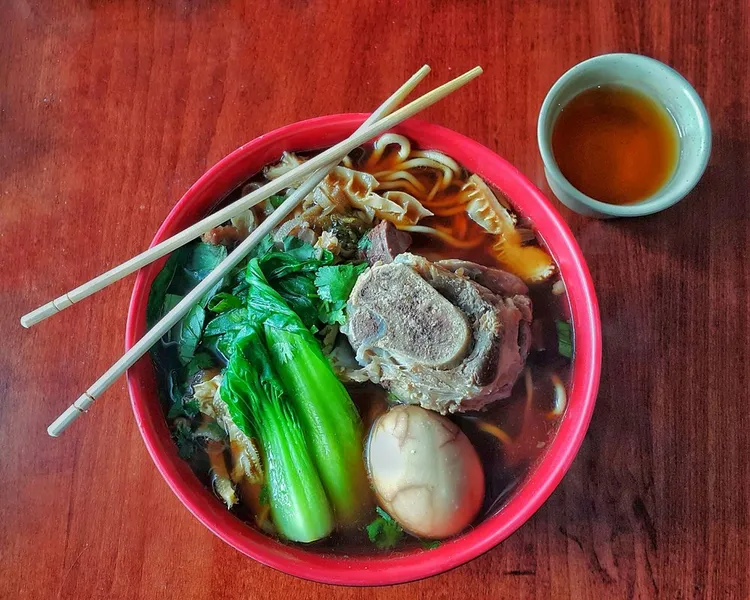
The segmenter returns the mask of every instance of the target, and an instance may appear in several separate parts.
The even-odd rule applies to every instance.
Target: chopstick
[[[310,177],[272,213],[202,281],[192,290],[171,310],[88,390],[48,427],[48,435],[57,437],[102,393],[128,368],[180,320],[201,297],[245,258],[255,245],[297,207],[302,200],[324,179],[327,174],[341,159],[329,163]],[[366,121],[356,130],[355,134],[365,129],[397,107],[403,100],[430,71],[429,65],[424,65],[368,117]],[[123,363],[131,352],[134,358]]]
[[[258,242],[287,216],[341,158],[329,151],[317,155],[329,158],[333,155],[335,159],[324,163],[325,167],[308,180],[264,221],[200,283],[192,290],[150,330],[138,341],[48,427],[48,434],[56,438],[75,420],[130,367],[138,360],[170,329],[187,313],[194,304],[228,272],[240,263]],[[346,153],[381,132],[436,102],[472,80],[483,71],[477,67],[463,75],[435,89],[388,116],[383,117],[375,126],[365,123],[346,142],[333,147],[347,147]],[[373,120],[397,105],[426,73],[424,66],[377,110],[367,121]],[[388,123],[383,127],[382,122]]]
[[[59,312],[156,260],[198,237],[203,233],[238,215],[244,211],[303,178],[332,161],[338,161],[350,151],[397,124],[423,110],[464,85],[482,73],[481,66],[475,68],[435,89],[383,118],[288,172],[179,233],[119,265],[21,317],[21,324],[27,328]]]

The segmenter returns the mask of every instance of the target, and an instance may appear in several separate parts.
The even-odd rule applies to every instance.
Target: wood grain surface
[[[692,0],[611,2],[412,0],[408,2],[339,2],[207,0],[140,1],[4,0],[0,5],[0,473],[0,597],[5,598],[657,598],[750,598],[750,301],[750,43],[750,6],[747,1]],[[137,432],[123,380],[88,415],[57,441],[46,436],[46,425],[122,353],[125,316],[132,280],[121,283],[27,332],[18,325],[19,315],[144,249],[170,208],[207,167],[244,142],[281,125],[316,115],[372,109],[420,65],[429,61],[439,81],[480,63],[485,76],[423,115],[496,149],[548,193],[535,140],[536,115],[546,91],[566,69],[589,56],[610,51],[638,51],[669,63],[693,83],[706,102],[714,129],[714,150],[707,173],[687,201],[649,218],[603,222],[577,217],[552,200],[572,226],[589,263],[601,304],[604,339],[603,382],[590,430],[570,473],[542,509],[505,543],[471,563],[440,576],[405,586],[370,589],[339,588],[301,581],[261,566],[220,542],[186,511],[156,471]]]

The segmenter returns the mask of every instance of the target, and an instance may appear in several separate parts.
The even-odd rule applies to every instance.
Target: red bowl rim
[[[412,118],[393,129],[415,140],[421,146],[441,150],[506,193],[518,209],[532,219],[558,265],[568,293],[575,343],[575,350],[567,411],[551,444],[525,481],[513,492],[500,511],[471,530],[433,550],[373,556],[336,556],[309,552],[300,547],[286,545],[257,532],[226,510],[177,454],[159,406],[151,360],[147,355],[128,371],[128,387],[137,424],[152,459],[174,493],[205,526],[231,546],[262,563],[286,573],[317,582],[346,585],[380,585],[408,582],[440,573],[467,562],[497,545],[520,527],[543,504],[562,479],[583,441],[594,408],[600,375],[601,349],[600,319],[594,288],[584,257],[565,222],[539,190],[512,165],[481,144],[447,128]],[[363,114],[338,114],[297,122],[275,130],[246,143],[211,167],[185,194],[173,208],[154,237],[152,246],[198,219],[212,203],[204,197],[208,188],[225,185],[225,194],[250,174],[240,166],[254,155],[266,155],[266,162],[286,150],[319,149],[347,137],[368,116]],[[152,280],[163,264],[164,258],[139,271],[131,298],[126,328],[126,348],[130,348],[145,332],[145,306]]]

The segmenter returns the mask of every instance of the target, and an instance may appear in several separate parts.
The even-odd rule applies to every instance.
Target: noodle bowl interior
[[[279,540],[337,554],[397,552],[416,547],[428,550],[498,511],[542,456],[564,416],[573,349],[565,289],[554,262],[535,234],[534,224],[516,212],[510,199],[443,153],[416,147],[404,136],[387,134],[349,154],[281,225],[152,349],[165,415],[180,455],[226,507],[249,525]],[[294,191],[294,186],[202,236],[201,240],[173,253],[153,283],[147,308],[150,325],[167,312]],[[222,203],[228,203],[301,164],[310,154],[287,152],[232,192]]]

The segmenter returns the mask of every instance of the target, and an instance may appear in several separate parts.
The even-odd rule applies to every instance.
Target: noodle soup
[[[553,262],[528,221],[514,213],[511,200],[440,152],[416,148],[404,137],[387,133],[369,146],[353,151],[254,254],[153,350],[166,416],[182,457],[227,506],[251,526],[289,543],[304,543],[328,553],[396,552],[417,546],[430,548],[499,510],[543,453],[564,414],[573,349],[564,288]],[[156,320],[293,191],[289,190],[203,236],[202,241],[173,256],[152,287],[149,314]],[[306,155],[286,153],[224,199],[228,203],[305,160]],[[430,506],[415,516],[407,505]],[[385,473],[381,463],[386,459],[398,468]],[[447,471],[471,475],[442,477]]]

